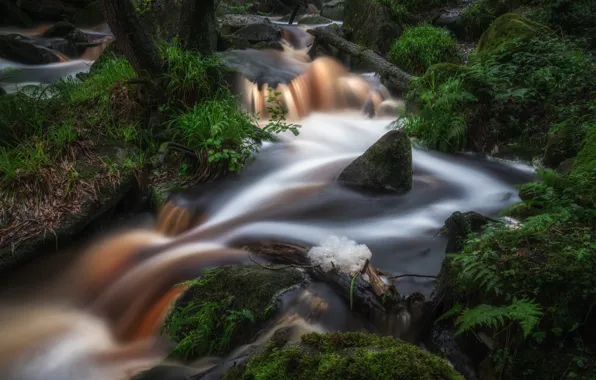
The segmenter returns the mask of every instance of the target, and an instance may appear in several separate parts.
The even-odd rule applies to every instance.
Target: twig
[[[291,268],[314,268],[318,266],[319,265],[302,265],[290,264],[286,266],[278,268],[272,268],[271,265],[272,264],[264,265],[254,260],[249,254],[248,256],[251,261],[259,266],[264,269],[275,271],[278,271]]]
[[[391,280],[396,280],[400,278],[407,277],[427,278],[431,278],[436,279],[437,277],[438,276],[428,275],[409,274],[404,274],[402,275],[391,276],[387,277],[387,278]]]

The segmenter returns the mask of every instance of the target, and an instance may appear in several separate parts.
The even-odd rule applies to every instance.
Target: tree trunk
[[[217,21],[215,11],[215,0],[183,0],[181,12],[180,29],[180,37],[185,48],[189,50],[193,50],[203,55],[207,55],[216,51],[217,45]]]
[[[307,31],[315,37],[315,41],[319,41],[324,45],[330,45],[354,58],[358,59],[371,69],[380,75],[383,83],[391,91],[397,93],[403,93],[407,88],[412,76],[386,60],[373,51],[354,43],[348,41],[330,32],[324,28],[315,28]]]
[[[164,73],[164,65],[159,55],[159,52],[140,20],[133,5],[130,0],[99,0],[112,33],[116,36],[116,44],[127,58],[139,76],[143,76],[147,75],[154,79]]]

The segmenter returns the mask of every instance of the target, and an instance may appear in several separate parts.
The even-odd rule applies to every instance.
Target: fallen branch
[[[359,59],[371,69],[381,76],[383,84],[391,91],[400,94],[404,92],[408,87],[409,83],[413,76],[407,73],[389,62],[371,50],[354,43],[348,41],[332,33],[328,30],[324,28],[309,29],[307,32],[315,37],[316,40],[325,44],[332,46],[341,51],[348,54],[352,57]]]
[[[396,280],[400,278],[408,277],[425,278],[429,278],[436,279],[437,277],[438,276],[428,275],[409,274],[402,274],[404,275],[389,276],[388,279],[391,280]]]
[[[248,257],[253,263],[266,270],[279,271],[292,268],[314,268],[318,266],[319,265],[301,265],[291,264],[281,267],[275,268],[270,265],[272,264],[262,264],[253,259],[249,254]]]

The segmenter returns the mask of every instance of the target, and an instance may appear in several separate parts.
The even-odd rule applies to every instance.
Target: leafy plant
[[[434,64],[442,62],[458,62],[458,58],[455,39],[447,32],[443,29],[426,24],[407,28],[402,35],[393,45],[389,55],[393,63],[407,71],[416,75],[425,71]]]
[[[440,85],[433,74],[430,79],[432,87],[422,92],[419,98],[420,103],[420,114],[406,118],[404,126],[411,134],[420,138],[425,145],[446,152],[462,150],[466,145],[467,123],[465,115],[461,111],[466,105],[477,101],[476,97],[463,89],[463,80],[456,78],[450,79]]]

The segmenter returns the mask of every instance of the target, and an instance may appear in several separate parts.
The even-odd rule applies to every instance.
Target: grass
[[[455,39],[443,29],[424,24],[418,26],[407,28],[402,35],[393,45],[389,54],[392,62],[401,68],[415,75],[425,72],[428,68],[434,64],[442,62],[458,62],[458,58]]]

